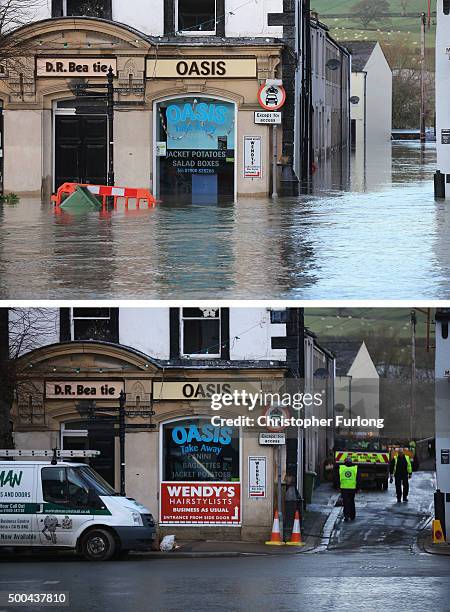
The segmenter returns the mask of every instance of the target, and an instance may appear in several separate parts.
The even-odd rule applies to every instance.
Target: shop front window
[[[216,34],[216,0],[177,0],[177,14],[178,32],[182,34],[195,33],[212,34]]]
[[[216,203],[220,200],[232,200],[234,196],[235,128],[235,104],[224,101],[200,96],[179,98],[162,102],[157,105],[156,144],[156,185],[160,196],[164,199],[191,199],[193,203]],[[201,66],[195,65],[195,69],[201,70]]]
[[[239,482],[240,477],[239,462],[239,430],[231,427],[214,427],[207,418],[199,418],[195,419],[185,419],[163,425],[163,481],[195,482],[204,481],[218,482],[222,481],[233,482]]]
[[[197,356],[220,357],[221,353],[221,331],[220,308],[182,308],[182,315],[181,322],[182,330],[181,334],[182,344],[182,354],[185,356]]]

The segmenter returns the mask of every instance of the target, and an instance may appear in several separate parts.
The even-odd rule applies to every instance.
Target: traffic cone
[[[275,545],[280,546],[285,544],[281,538],[279,518],[278,511],[276,510],[274,515],[273,528],[272,526],[271,540],[264,543],[267,545]]]
[[[286,542],[287,545],[294,546],[303,546],[306,544],[302,540],[301,534],[300,523],[300,519],[298,509],[295,513],[293,528],[290,541]]]
[[[434,519],[432,523],[432,528],[433,544],[440,544],[445,543],[444,538],[444,536],[440,520],[439,520]]]

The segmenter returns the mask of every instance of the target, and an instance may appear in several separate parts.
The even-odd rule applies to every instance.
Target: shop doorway
[[[212,98],[191,95],[164,100],[156,104],[155,121],[155,188],[159,198],[165,201],[179,201],[197,203],[214,204],[223,201],[233,201],[235,197],[235,141],[236,107],[234,103]]]
[[[100,114],[55,114],[55,190],[64,182],[74,182],[84,184],[106,184],[107,178],[107,158],[108,154],[107,141],[107,116]]]
[[[105,479],[111,486],[115,487],[115,431],[114,426],[108,419],[100,419],[96,422],[90,421],[80,421],[63,424],[61,428],[61,447],[65,450],[96,450],[100,451],[100,456],[89,459],[89,465]]]

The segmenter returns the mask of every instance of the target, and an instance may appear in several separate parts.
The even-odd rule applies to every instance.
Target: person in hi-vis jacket
[[[339,483],[343,502],[344,514],[344,520],[347,521],[356,519],[355,497],[357,486],[358,470],[358,466],[353,464],[351,458],[347,457],[345,460],[344,465],[339,465]]]
[[[390,467],[390,474],[391,472],[390,482],[392,483],[395,477],[396,494],[397,496],[397,502],[400,503],[402,499],[402,493],[403,495],[403,501],[408,502],[409,484],[409,480],[412,475],[412,464],[409,456],[405,454],[403,449],[399,449],[398,454],[391,460]]]

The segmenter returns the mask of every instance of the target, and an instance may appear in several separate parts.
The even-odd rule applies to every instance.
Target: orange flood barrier
[[[62,204],[64,197],[70,196],[76,191],[77,187],[85,187],[92,195],[101,197],[103,206],[106,208],[107,198],[114,198],[114,207],[116,207],[118,198],[125,198],[125,207],[129,207],[129,199],[136,201],[136,207],[140,206],[141,201],[147,201],[148,206],[152,207],[156,205],[156,199],[148,190],[124,187],[108,186],[84,184],[72,183],[64,183],[58,189],[56,194],[51,197],[52,202],[58,207]]]

